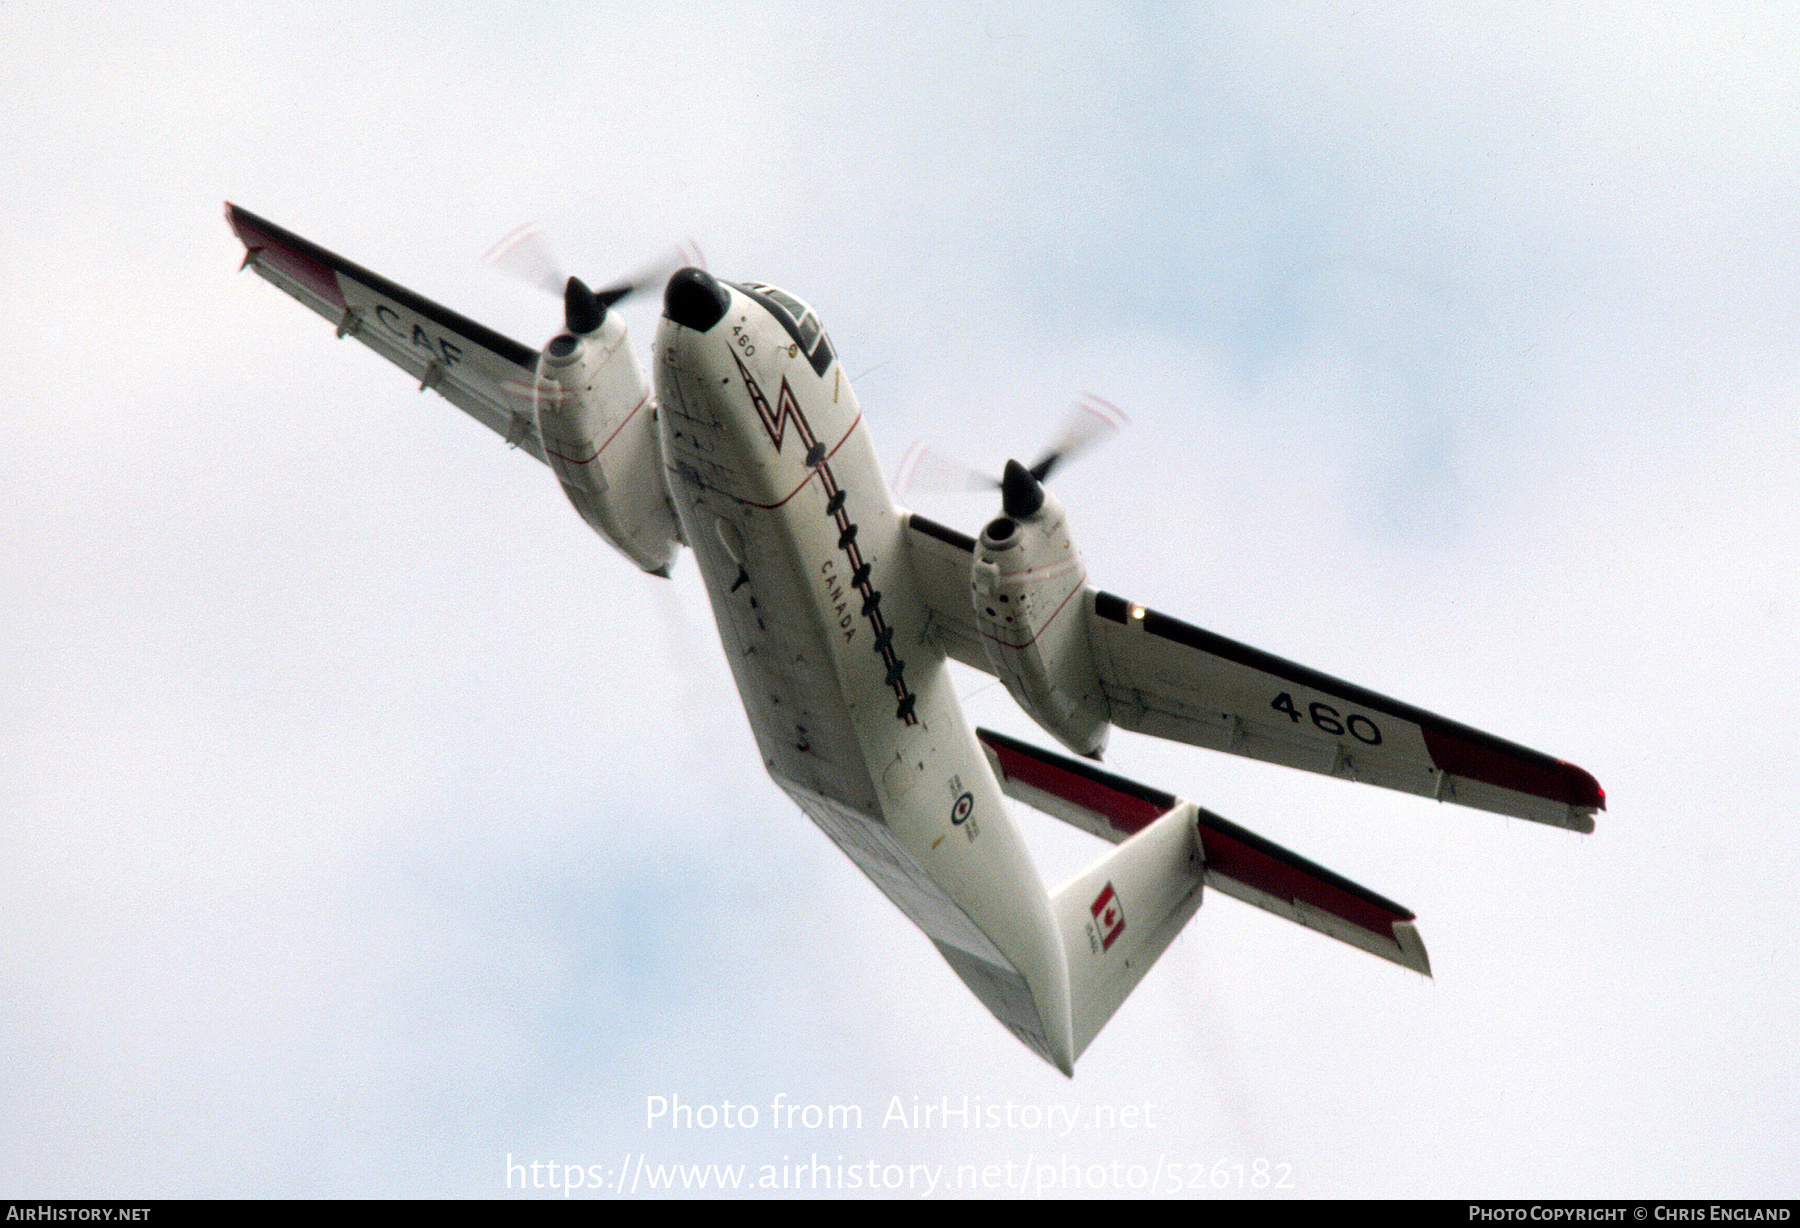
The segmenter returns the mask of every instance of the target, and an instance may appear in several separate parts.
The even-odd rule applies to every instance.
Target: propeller
[[[577,277],[566,274],[538,223],[529,223],[515,229],[492,247],[484,258],[489,265],[545,293],[563,297],[565,324],[569,332],[579,335],[598,329],[608,308],[627,297],[644,290],[659,290],[679,268],[693,266],[705,268],[704,256],[691,240],[600,291],[591,289]]]
[[[902,495],[914,488],[937,492],[974,492],[995,489],[1001,484],[992,476],[933,446],[920,441],[909,448],[895,474],[895,490]]]
[[[1009,459],[1002,478],[996,478],[928,445],[916,444],[908,452],[896,474],[896,490],[902,494],[912,488],[942,491],[974,491],[1000,489],[1006,514],[1016,519],[1032,515],[1043,503],[1042,483],[1062,464],[1081,455],[1128,423],[1128,418],[1119,408],[1091,394],[1084,394],[1071,408],[1064,425],[1043,455],[1029,467]]]
[[[526,284],[552,295],[562,293],[567,277],[538,224],[528,223],[515,229],[496,243],[484,256],[484,262]]]
[[[1041,483],[1062,463],[1075,458],[1110,436],[1128,423],[1129,419],[1119,408],[1088,392],[1083,395],[1072,408],[1062,430],[1042,457],[1028,468],[1029,475]]]

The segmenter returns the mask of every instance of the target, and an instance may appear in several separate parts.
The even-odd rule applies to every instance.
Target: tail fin
[[[1068,963],[1074,1051],[1078,1058],[1201,904],[1203,864],[1192,803],[1181,803],[1054,893],[1051,907],[1061,932]]]
[[[1430,964],[1409,910],[1183,799],[982,728],[978,732],[1006,794],[1118,845],[1115,850],[1055,893],[1052,907],[1062,932],[1069,969],[1076,1055],[1080,1054],[1199,907],[1203,884],[1428,976]]]

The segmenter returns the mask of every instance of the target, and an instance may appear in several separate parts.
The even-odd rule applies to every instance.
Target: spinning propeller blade
[[[911,445],[896,472],[895,491],[902,495],[912,488],[937,492],[974,492],[994,489],[999,486],[998,480],[951,455],[921,441]]]
[[[595,292],[579,279],[567,274],[537,223],[528,223],[515,229],[492,247],[484,258],[489,265],[541,291],[564,297],[565,325],[571,333],[584,334],[598,328],[608,307],[643,290],[660,290],[674,272],[689,265],[704,268],[704,256],[691,240],[615,283]]]
[[[548,294],[562,294],[568,278],[537,223],[527,223],[512,231],[493,246],[484,257],[484,263]]]
[[[912,488],[942,492],[960,492],[1000,489],[1008,515],[1019,517],[1031,515],[1042,503],[1041,483],[1064,462],[1076,458],[1117,431],[1130,420],[1119,408],[1091,394],[1084,394],[1070,409],[1063,427],[1042,457],[1028,468],[1016,461],[1008,461],[1004,478],[995,478],[927,444],[915,443],[896,472],[896,493],[903,495]]]
[[[1083,395],[1073,406],[1062,430],[1042,457],[1029,468],[1030,475],[1042,483],[1061,462],[1073,459],[1113,434],[1130,421],[1122,410],[1089,393]]]

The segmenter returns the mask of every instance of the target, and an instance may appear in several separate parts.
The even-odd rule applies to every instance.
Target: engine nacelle
[[[1022,708],[1047,731],[1076,753],[1096,759],[1106,742],[1111,711],[1093,666],[1082,601],[1086,578],[1084,566],[1072,542],[1061,505],[1039,486],[1043,502],[1025,515],[1003,515],[987,524],[980,537],[972,570],[972,598],[985,650],[995,673]]]
[[[668,492],[656,418],[656,405],[643,369],[629,342],[626,326],[615,312],[605,311],[598,326],[581,335],[566,331],[553,338],[540,355],[535,400],[538,431],[548,460],[572,505],[593,529],[645,571],[667,576],[681,549],[680,530]]]

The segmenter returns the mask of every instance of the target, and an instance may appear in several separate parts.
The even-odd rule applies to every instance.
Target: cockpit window
[[[807,314],[809,310],[805,305],[785,292],[773,287],[764,287],[764,293],[777,304],[786,309],[793,319],[798,320]]]
[[[834,352],[816,315],[803,303],[780,289],[756,283],[744,283],[736,286],[768,308],[794,339],[800,351],[805,353],[816,374],[822,377],[834,359]]]

